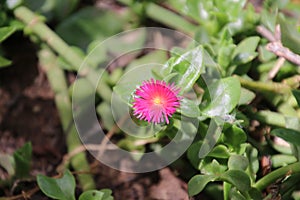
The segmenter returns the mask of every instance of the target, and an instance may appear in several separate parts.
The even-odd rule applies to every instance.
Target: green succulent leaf
[[[292,92],[294,96],[295,97],[299,107],[300,107],[300,90],[292,90]]]
[[[209,182],[215,181],[217,177],[214,175],[197,175],[193,177],[192,177],[190,181],[188,183],[188,192],[189,196],[193,196],[196,195],[202,191]]]
[[[0,68],[3,68],[11,65],[12,63],[13,62],[1,56],[0,57]]]
[[[202,104],[200,108],[203,114],[209,116],[209,117],[222,116],[229,113],[230,112],[236,107],[239,102],[240,99],[241,89],[240,83],[238,79],[234,77],[228,77],[217,81],[208,87],[203,98],[204,103],[205,101],[208,102],[204,105]]]
[[[44,194],[51,198],[61,200],[75,200],[75,179],[71,172],[67,170],[64,174],[63,177],[57,179],[48,177],[43,175],[38,175],[37,178],[37,182],[40,188]]]
[[[247,168],[249,164],[248,159],[246,157],[239,155],[234,155],[230,156],[230,157],[228,161],[228,168],[231,170],[240,170],[245,171]]]
[[[15,161],[15,176],[19,178],[25,178],[29,176],[30,167],[31,165],[32,147],[31,143],[26,143],[24,146],[14,152],[13,156]]]
[[[271,131],[271,135],[273,135],[281,138],[290,143],[295,145],[300,146],[300,132],[292,129],[282,128],[277,128],[279,129],[275,129]]]
[[[279,24],[280,24],[281,36],[281,40],[284,46],[287,47],[297,54],[300,54],[300,34],[297,30],[288,20],[284,18],[280,15],[278,18]]]
[[[220,180],[228,182],[235,186],[238,190],[244,192],[249,191],[251,187],[250,184],[250,179],[248,175],[243,171],[239,170],[229,170],[219,176]]]
[[[17,30],[13,27],[1,27],[0,30],[0,43],[2,42],[15,32]]]
[[[222,136],[222,141],[229,146],[235,148],[239,148],[241,144],[245,142],[247,140],[247,136],[243,129],[242,129],[235,125],[233,125],[231,126],[225,130],[223,135]]]
[[[103,189],[101,190],[90,190],[85,192],[80,195],[79,200],[112,200],[115,199],[111,196],[112,192],[111,190],[107,189]]]
[[[228,148],[224,145],[218,145],[216,146],[212,149],[212,151],[206,156],[217,158],[229,158],[230,154]]]
[[[181,114],[182,114],[188,117],[198,117],[200,114],[200,110],[198,106],[195,102],[196,101],[193,101],[185,98],[181,100],[180,104]]]
[[[167,62],[161,70],[161,74],[164,76],[168,75],[172,72],[176,72],[178,74],[174,81],[181,89],[181,93],[188,91],[192,88],[194,84],[200,76],[205,70],[203,63],[203,50],[202,46],[199,46],[185,53],[178,57],[177,58],[173,57]]]

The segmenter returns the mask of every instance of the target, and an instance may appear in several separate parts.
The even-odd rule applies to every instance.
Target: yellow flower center
[[[155,97],[153,101],[154,104],[157,105],[161,105],[162,103],[162,99],[159,97]]]

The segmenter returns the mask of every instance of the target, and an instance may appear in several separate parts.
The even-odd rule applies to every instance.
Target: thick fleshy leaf
[[[10,36],[10,35],[14,33],[16,29],[13,27],[1,27],[0,30],[0,43]]]
[[[237,57],[234,57],[233,62],[233,64],[237,65],[244,64],[245,64],[253,60],[258,54],[259,53],[253,52],[244,52],[242,53],[241,53],[235,56]]]
[[[74,176],[69,172],[71,171],[66,171],[63,176],[63,177],[57,179],[48,177],[43,175],[38,175],[37,177],[37,181],[38,185],[44,194],[51,198],[61,200],[75,200],[75,180]]]
[[[216,176],[212,175],[197,175],[193,177],[192,178],[188,183],[188,192],[189,196],[193,196],[201,192],[205,187],[208,183],[214,181],[216,178]]]
[[[220,158],[228,158],[230,155],[228,148],[224,145],[219,145],[215,146],[212,150],[207,156],[211,157]]]
[[[236,188],[232,188],[230,192],[230,194],[229,199],[234,200],[247,200],[246,197],[243,196]]]
[[[112,195],[111,197],[112,191],[108,189],[104,189],[100,190],[93,190],[87,191],[81,194],[79,198],[79,200],[113,200],[113,199]]]
[[[279,129],[275,129],[271,131],[271,135],[274,135],[281,138],[290,143],[295,145],[300,146],[300,132],[295,130],[284,128],[277,128]]]
[[[239,170],[229,170],[224,173],[220,175],[220,179],[223,181],[229,182],[230,183],[236,187],[239,190],[243,192],[249,191],[251,187],[250,184],[250,179],[248,175],[243,171]]]
[[[260,38],[256,36],[252,36],[254,37],[249,37],[240,42],[235,49],[233,53],[232,58],[233,60],[236,56],[237,58],[239,54],[250,53],[250,54],[254,52],[256,52],[255,51],[260,40]]]
[[[7,171],[8,174],[12,176],[15,172],[13,164],[13,157],[8,154],[5,154],[0,152],[0,166]]]
[[[161,75],[166,76],[168,75],[172,72],[176,72],[179,74],[178,75],[175,81],[176,85],[180,86],[181,90],[182,93],[191,89],[196,81],[205,70],[203,63],[203,51],[202,45],[198,47],[193,49],[176,58],[172,57],[164,66],[161,70]]]
[[[278,154],[276,155],[274,155],[271,157],[272,167],[276,168],[284,166],[291,164],[295,162],[297,162],[297,158],[296,157],[292,155]]]
[[[294,26],[286,19],[281,16],[278,19],[279,21],[281,33],[281,39],[284,46],[289,48],[290,49],[294,52],[298,54],[300,54],[300,33],[297,31],[296,26]]]
[[[189,160],[195,169],[198,169],[199,168],[200,160],[199,155],[198,157],[199,152],[199,148],[200,149],[202,145],[202,141],[199,141],[195,143],[190,146],[187,151],[187,156]]]
[[[257,149],[256,149],[249,144],[247,144],[246,152],[246,156],[247,156],[249,162],[249,166],[247,170],[247,172],[248,170],[251,177],[251,180],[254,182],[256,179],[256,173],[258,172],[259,168],[258,153]]]
[[[300,107],[300,90],[292,90],[292,92],[294,96],[295,97],[299,107]]]
[[[214,83],[207,88],[209,89],[205,91],[204,101],[207,101],[206,105],[201,105],[200,109],[204,115],[206,115],[210,117],[219,116],[224,116],[224,115],[229,113],[230,112],[235,108],[238,103],[240,99],[241,89],[240,83],[238,79],[234,77],[229,77],[220,80]]]
[[[238,147],[247,140],[247,136],[243,130],[235,125],[230,126],[232,127],[227,128],[222,136],[222,138],[223,142],[229,146],[234,147]]]
[[[198,105],[195,103],[196,102],[185,98],[181,100],[180,103],[181,114],[182,114],[188,117],[198,117],[200,115],[200,111]]]
[[[238,104],[240,105],[249,104],[255,97],[256,96],[255,93],[247,89],[243,88],[241,88],[241,93],[240,97],[239,102]]]
[[[230,63],[231,61],[231,60],[227,58],[230,58],[233,52],[234,48],[236,48],[236,45],[232,44],[229,45],[225,46],[223,46],[219,49],[218,56],[217,60],[221,67],[226,69]]]
[[[199,158],[203,158],[206,157],[209,152],[213,149],[220,137],[222,132],[223,123],[224,123],[223,119],[219,120],[220,119],[216,119],[220,117],[214,117],[216,118],[212,118],[209,126],[206,132],[205,138],[203,139],[203,143],[201,147],[198,152],[198,156]]]
[[[222,174],[227,170],[227,166],[218,162],[216,159],[211,160],[211,158],[204,158],[206,159],[202,160],[199,166],[199,169],[200,167],[202,173],[210,175],[218,175]]]
[[[20,178],[24,178],[29,176],[30,167],[32,151],[32,147],[31,143],[26,143],[25,145],[16,151],[15,151],[13,156],[15,161],[15,173],[16,177]]]
[[[248,159],[246,157],[239,155],[234,155],[230,156],[230,157],[228,161],[228,168],[234,170],[242,170],[242,171],[246,170],[249,164]]]
[[[12,64],[12,61],[9,60],[1,56],[0,57],[0,68],[5,67],[6,67]]]

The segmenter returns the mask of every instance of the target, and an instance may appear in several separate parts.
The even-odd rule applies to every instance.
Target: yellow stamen
[[[161,105],[162,103],[162,101],[160,97],[156,97],[155,99],[154,97],[153,103],[157,105]]]

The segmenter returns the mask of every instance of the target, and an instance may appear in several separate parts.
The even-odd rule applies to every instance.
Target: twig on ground
[[[34,188],[28,191],[22,191],[22,194],[17,195],[9,197],[4,198],[4,200],[18,200],[23,198],[24,199],[30,199],[32,195],[33,195],[40,190],[39,187],[34,187]]]
[[[114,135],[114,133],[118,130],[119,126],[122,126],[128,118],[128,116],[126,115],[122,117],[109,131],[103,139],[100,144],[100,146],[98,146],[98,153],[96,158],[99,158],[105,151],[105,150],[110,138]]]
[[[97,144],[88,144],[80,146],[79,146],[72,151],[67,154],[63,157],[63,160],[61,164],[57,167],[57,171],[62,171],[67,164],[68,163],[69,163],[71,159],[79,153],[81,153],[85,151],[99,151],[99,145]],[[112,150],[116,148],[113,146],[106,146],[106,149],[109,149]]]

